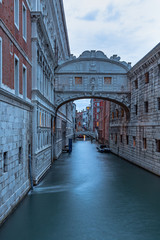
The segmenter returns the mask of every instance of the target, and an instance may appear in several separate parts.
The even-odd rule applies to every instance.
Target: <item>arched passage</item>
[[[121,62],[119,57],[117,55],[113,55],[110,59],[101,51],[85,51],[77,58],[73,58],[63,63],[56,69],[55,74],[55,105],[57,110],[61,106],[67,102],[85,98],[95,98],[107,100],[118,104],[123,107],[127,114],[127,118],[129,118],[130,112],[130,81],[127,75],[130,68],[130,64],[125,62]]]

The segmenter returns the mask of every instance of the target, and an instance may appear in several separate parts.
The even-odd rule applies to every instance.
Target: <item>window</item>
[[[22,23],[23,37],[25,40],[26,42],[27,40],[27,9],[25,5],[24,4],[23,2],[22,7]]]
[[[113,140],[113,134],[111,134],[111,140]]]
[[[111,84],[112,78],[110,77],[104,77],[104,84]]]
[[[26,99],[27,95],[27,70],[24,64],[23,66],[23,73],[22,71],[23,77],[22,75],[23,83],[23,98]]]
[[[129,142],[129,137],[130,136],[126,135],[126,143],[128,146]]]
[[[119,115],[119,111],[120,110],[116,109],[116,116],[118,119]]]
[[[97,113],[97,119],[99,119],[99,115]]]
[[[114,119],[114,112],[112,112],[112,119]]]
[[[121,117],[124,117],[124,109],[121,109]]]
[[[147,143],[146,138],[143,138],[143,148],[146,149],[147,147]]]
[[[18,157],[19,165],[22,161],[22,147],[19,147],[19,152]]]
[[[78,85],[82,84],[82,77],[75,77],[75,84]]]
[[[147,114],[148,112],[148,101],[144,102],[144,109]]]
[[[145,75],[145,84],[149,83],[149,72],[146,72]]]
[[[156,139],[156,151],[159,152],[160,152],[160,139]]]
[[[117,134],[115,134],[115,144],[117,144]]]
[[[135,89],[138,89],[138,80],[136,78],[135,83]]]
[[[123,135],[120,135],[120,141],[122,144],[123,140]]]
[[[2,3],[2,0],[0,0],[0,3]]]
[[[0,36],[0,87],[2,83],[2,39]]]
[[[8,156],[8,152],[4,152],[3,155],[3,171],[6,172],[7,172],[7,166]]]
[[[98,109],[97,107],[97,113],[101,112],[100,111],[99,107]]]
[[[134,105],[135,111],[136,116],[138,112],[138,106],[136,105],[138,104]]]
[[[39,125],[42,126],[42,123],[41,112],[39,114]]]
[[[14,21],[15,25],[19,31],[19,0],[14,0]]]
[[[133,145],[135,148],[136,144],[136,138],[137,137],[133,136]]]
[[[18,95],[19,93],[19,59],[15,54],[14,61],[14,82],[15,94]]]
[[[160,97],[158,98],[157,98],[158,110],[160,110]]]
[[[100,103],[97,103],[97,107],[100,106]]]
[[[97,127],[99,127],[99,122],[97,122]]]

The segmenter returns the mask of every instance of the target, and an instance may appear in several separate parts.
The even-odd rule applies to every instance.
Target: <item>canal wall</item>
[[[29,165],[29,151],[31,143],[31,115],[32,105],[26,102],[19,98],[17,98],[12,94],[4,90],[0,90],[0,107],[1,111],[0,118],[0,166],[0,223],[11,213],[14,208],[26,194],[30,188]]]

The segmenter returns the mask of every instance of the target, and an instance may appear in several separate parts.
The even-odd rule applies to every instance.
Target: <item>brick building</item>
[[[91,101],[93,110],[93,131],[97,133],[97,137],[98,141],[102,143],[106,143],[109,144],[109,132],[110,110],[110,102],[100,99],[93,99],[93,101]]]
[[[66,60],[70,57],[70,52],[66,25],[62,0],[52,1],[28,0],[2,0],[0,3],[0,112],[0,189],[1,193],[0,200],[0,222],[4,220],[11,211],[30,189],[32,183],[37,184],[41,178],[50,167],[54,158],[56,158],[61,154],[63,146],[68,144],[68,139],[72,137],[74,128],[73,117],[73,103],[69,102],[60,107],[58,111],[55,106],[55,98],[54,94],[55,86],[54,71],[59,62]]]
[[[31,87],[32,83],[31,78],[32,61],[31,56],[31,25],[30,6],[27,1],[23,0],[9,0],[0,2],[0,111],[1,109],[0,118],[0,181],[1,185],[0,208],[0,222],[7,216],[10,211],[20,200],[27,192],[30,187],[28,162],[31,146],[31,113],[33,106],[31,102]]]
[[[99,138],[98,138],[100,142],[105,144],[109,145],[109,129],[110,123],[109,125],[110,119],[110,103],[111,102],[107,101],[102,100],[101,102],[101,106],[99,116],[99,128],[98,130],[99,134]]]

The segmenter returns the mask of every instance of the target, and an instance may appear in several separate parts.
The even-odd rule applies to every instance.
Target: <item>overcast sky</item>
[[[64,0],[64,4],[67,24],[71,53],[78,57],[84,50],[101,50],[109,57],[115,54],[119,55],[122,61],[131,62],[132,66],[156,45],[160,42],[160,0],[88,0]]]

